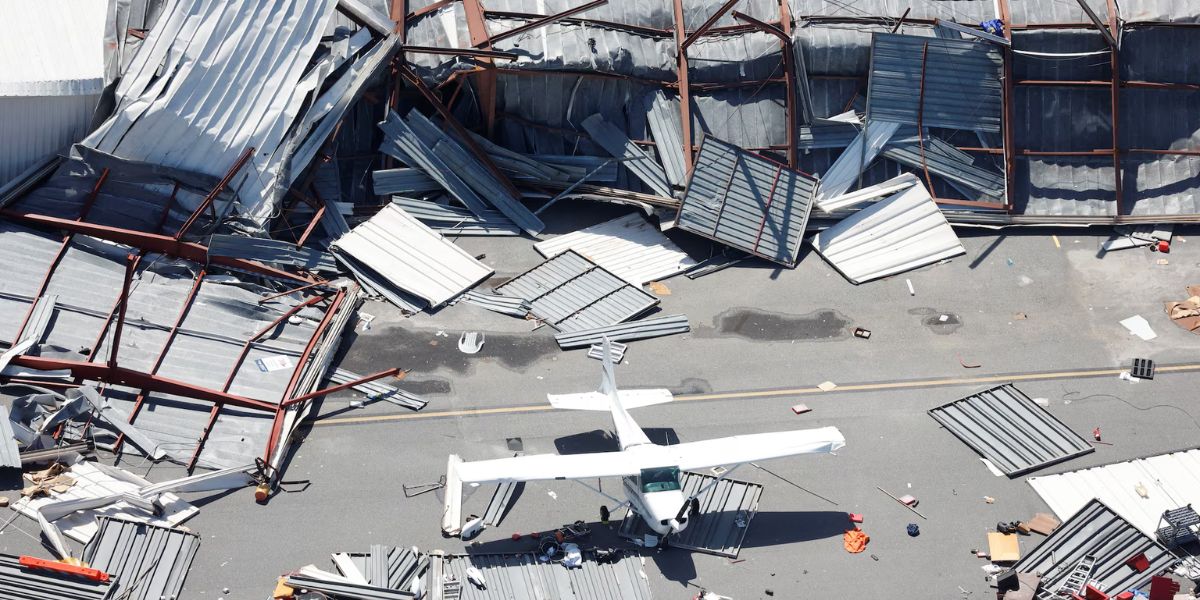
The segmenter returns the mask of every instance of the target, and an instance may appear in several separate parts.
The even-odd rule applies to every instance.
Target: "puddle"
[[[802,315],[770,312],[747,308],[734,308],[718,315],[715,320],[715,326],[718,333],[732,335],[758,341],[823,340],[845,339],[851,335],[847,327],[852,321],[834,309],[822,309]]]
[[[963,324],[962,320],[957,314],[949,312],[936,310],[936,309],[925,307],[908,310],[908,313],[913,315],[922,316],[922,324],[932,332],[939,335],[947,335],[955,333]]]
[[[461,331],[446,330],[448,337],[435,336],[436,330],[415,330],[398,326],[390,326],[366,336],[358,336],[341,366],[357,372],[372,373],[394,365],[409,370],[416,376],[444,369],[460,374],[469,372],[475,365],[483,361],[498,362],[505,368],[516,371],[522,371],[546,356],[561,353],[552,336],[532,336],[526,333],[513,334],[485,332],[485,344],[477,354],[467,355],[458,350],[457,343]]]

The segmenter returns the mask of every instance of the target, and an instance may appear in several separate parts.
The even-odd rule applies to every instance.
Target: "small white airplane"
[[[618,504],[614,509],[627,506],[641,517],[652,530],[664,537],[684,530],[697,508],[696,498],[743,463],[802,454],[832,453],[845,446],[845,439],[836,427],[743,435],[665,446],[653,444],[627,410],[669,402],[674,398],[667,389],[617,390],[608,339],[603,344],[602,381],[598,392],[547,396],[554,408],[610,412],[621,451],[567,455],[545,454],[469,462],[463,462],[456,454],[449,457],[443,530],[448,536],[461,534],[461,484],[479,485],[485,483],[621,477],[626,498],[623,502],[582,481],[578,482]],[[685,499],[680,484],[680,472],[723,465],[727,469],[715,480]],[[607,517],[608,509],[601,508],[602,516]]]

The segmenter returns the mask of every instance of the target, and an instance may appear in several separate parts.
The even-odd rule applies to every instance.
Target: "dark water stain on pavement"
[[[922,316],[922,324],[927,327],[930,331],[938,335],[949,335],[955,333],[963,324],[962,319],[956,314],[927,307],[910,309],[907,313],[915,315]]]
[[[706,394],[712,392],[712,386],[707,380],[699,378],[684,378],[679,385],[669,388],[672,394],[677,396],[682,395]]]
[[[446,369],[462,375],[481,362],[497,361],[505,368],[519,372],[527,368],[545,356],[561,352],[553,337],[520,333],[516,334],[484,332],[485,342],[478,354],[466,355],[456,348],[461,331],[446,330],[447,337],[437,336],[435,330],[415,330],[398,326],[391,326],[367,335],[360,335],[347,353],[341,366],[362,373],[371,373],[393,366],[408,370],[417,375]]]
[[[397,386],[408,392],[419,395],[441,395],[450,394],[452,390],[451,383],[447,380],[439,378],[428,378],[416,380],[406,378],[397,385]]]
[[[807,314],[797,315],[764,311],[750,308],[734,308],[719,314],[714,321],[716,331],[720,334],[733,335],[756,341],[825,340],[845,339],[851,336],[847,327],[852,321],[834,309],[821,309]]]

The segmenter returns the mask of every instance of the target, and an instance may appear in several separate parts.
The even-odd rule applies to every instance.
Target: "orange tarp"
[[[860,553],[864,551],[870,539],[868,535],[856,527],[854,529],[846,530],[844,534],[844,546],[847,551],[851,553]]]

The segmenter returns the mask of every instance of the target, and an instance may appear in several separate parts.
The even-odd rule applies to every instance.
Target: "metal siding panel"
[[[952,40],[893,34],[876,33],[873,38],[867,104],[868,119],[914,124],[921,120],[923,126],[1000,132],[1002,57],[995,45],[982,41]],[[922,69],[924,55],[924,107],[921,106]]]
[[[585,347],[601,342],[605,337],[614,342],[624,342],[689,332],[690,326],[686,315],[672,315],[609,326],[558,334],[554,337],[562,349]]]
[[[1094,447],[1009,383],[930,410],[929,414],[950,432],[1009,476],[1013,477],[1092,452]]]
[[[632,284],[638,285],[665,278],[693,267],[698,263],[639,214],[633,214],[533,244],[535,249],[545,257],[550,258],[566,250],[571,249]]]
[[[919,182],[912,187],[873,204],[812,237],[810,242],[817,252],[853,283],[860,283],[930,264],[946,258],[963,254],[965,250],[946,219],[923,186]]]
[[[332,256],[326,253],[303,247],[297,248],[295,244],[279,240],[231,235],[212,235],[209,241],[208,252],[210,256],[230,256],[268,263],[287,265],[328,272],[338,271],[336,262]]]
[[[434,306],[441,305],[490,276],[494,271],[461,249],[424,225],[395,205],[387,205],[375,217],[353,229],[351,233],[334,242],[334,246],[381,275],[394,286],[424,299]]]
[[[592,141],[600,145],[615,158],[626,159],[622,164],[659,196],[672,197],[671,189],[662,166],[648,154],[631,141],[625,133],[604,119],[603,115],[597,113],[583,120],[581,125],[591,137]]]
[[[1064,518],[1078,510],[1093,498],[1099,499],[1143,533],[1153,535],[1164,511],[1189,504],[1200,505],[1200,448],[1180,452],[1170,453],[1057,474],[1030,478],[1029,483],[1055,513]],[[1144,486],[1149,490],[1148,498],[1143,498],[1134,490],[1139,484]]]
[[[732,247],[792,267],[798,258],[798,249],[812,206],[816,182],[802,174],[712,137],[705,137],[679,213],[678,228],[719,241]]]
[[[83,560],[92,567],[110,574],[115,578],[114,592],[130,600],[156,600],[180,597],[186,576],[200,543],[199,536],[183,530],[159,527],[137,522],[100,516],[98,520],[99,528],[97,534],[84,549]]]

